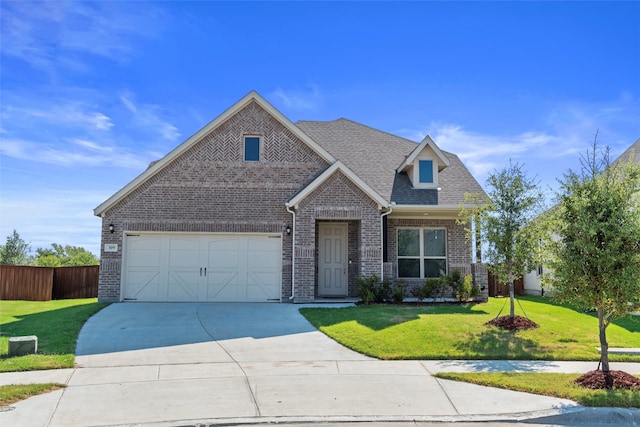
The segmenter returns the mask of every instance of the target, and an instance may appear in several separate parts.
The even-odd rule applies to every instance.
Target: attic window
[[[260,161],[260,136],[244,136],[244,161],[251,162],[256,162]]]
[[[419,160],[419,182],[422,184],[434,184],[433,167],[433,160]]]

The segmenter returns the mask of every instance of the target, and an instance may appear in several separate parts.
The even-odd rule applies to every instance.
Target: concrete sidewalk
[[[0,385],[10,384],[56,382],[68,385],[65,389],[27,399],[0,413],[0,426],[69,426],[239,424],[278,422],[319,422],[327,424],[358,421],[394,422],[415,421],[514,421],[579,413],[585,409],[570,401],[437,379],[431,374],[444,371],[572,372],[580,373],[595,369],[597,362],[458,361],[382,361],[366,357],[342,347],[309,325],[293,305],[135,304],[114,304],[90,319],[81,332],[77,348],[77,369],[0,374]],[[612,368],[640,375],[640,363],[613,363]],[[624,412],[640,425],[640,410]]]
[[[576,413],[585,408],[566,400],[484,387],[434,378],[431,373],[446,371],[458,371],[584,372],[593,368],[593,363],[574,362],[436,361],[325,361],[298,362],[224,362],[195,364],[131,366],[67,369],[52,371],[0,374],[0,384],[56,382],[68,385],[66,389],[31,398],[13,405],[13,410],[0,412],[0,425],[23,426],[90,426],[154,424],[163,425],[295,422],[409,421],[516,421]],[[638,374],[640,365],[616,363],[614,367]],[[627,412],[636,423],[640,422],[640,411],[632,410]]]

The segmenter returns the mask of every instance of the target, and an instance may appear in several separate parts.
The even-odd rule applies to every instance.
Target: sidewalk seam
[[[246,372],[242,366],[229,352],[208,330],[204,325],[201,319],[199,310],[202,305],[200,303],[196,309],[196,316],[201,326],[205,332],[229,357],[236,364],[243,374],[244,380],[249,392],[256,413],[258,417],[262,417],[257,401],[256,396],[249,380],[249,378]]]
[[[458,409],[449,396],[449,395],[443,386],[440,379],[432,375],[432,378],[434,378],[440,388],[455,411],[457,415],[461,415],[460,411]]]

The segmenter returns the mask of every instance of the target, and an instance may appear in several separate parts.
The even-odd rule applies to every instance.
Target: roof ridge
[[[392,133],[384,130],[379,129],[369,125],[350,119],[344,117],[340,117],[340,118],[328,121],[314,120],[299,120],[294,124],[303,123],[333,123],[341,121],[345,121],[368,129],[383,134],[409,142],[416,144],[420,143],[409,139]]]

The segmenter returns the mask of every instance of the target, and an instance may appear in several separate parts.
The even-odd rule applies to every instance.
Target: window
[[[438,277],[443,274],[447,274],[446,229],[426,228],[404,228],[398,230],[398,277],[403,278],[423,278]]]
[[[260,137],[256,136],[245,136],[244,141],[244,161],[251,161],[256,162],[260,160]]]
[[[434,183],[433,170],[433,160],[419,160],[419,183],[426,183],[430,184]]]

